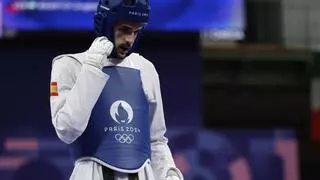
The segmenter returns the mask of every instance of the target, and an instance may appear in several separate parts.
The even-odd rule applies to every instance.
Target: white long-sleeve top
[[[75,141],[85,130],[89,121],[91,112],[103,89],[110,76],[100,70],[92,66],[83,63],[85,57],[84,53],[76,54],[62,55],[54,58],[52,65],[51,78],[51,82],[57,83],[57,95],[50,97],[52,123],[59,138],[65,143],[69,144]],[[150,118],[151,158],[144,168],[139,171],[139,180],[148,179],[164,180],[169,169],[173,169],[177,172],[181,179],[183,179],[182,175],[179,170],[175,167],[171,152],[168,146],[168,140],[165,136],[166,128],[161,93],[158,73],[152,63],[137,53],[133,53],[116,66],[132,68],[140,70],[141,78],[144,91],[149,103]],[[102,180],[101,165],[95,161],[79,160],[75,162],[74,169],[70,179],[79,180],[85,179],[88,180]],[[118,180],[123,180],[127,179],[126,175],[118,172]]]

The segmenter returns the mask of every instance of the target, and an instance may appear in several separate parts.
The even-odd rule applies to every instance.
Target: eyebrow
[[[126,28],[124,29],[134,30],[134,28],[133,28],[129,25],[124,24],[119,27],[120,28]],[[141,30],[142,28],[143,27],[139,27],[135,30]]]

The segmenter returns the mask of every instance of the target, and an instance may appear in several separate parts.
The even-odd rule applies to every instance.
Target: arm
[[[173,175],[177,176],[181,180],[183,180],[183,177],[180,171],[176,167],[172,155],[171,151],[168,145],[168,140],[165,136],[166,128],[162,100],[160,85],[158,74],[153,67],[153,72],[149,74],[153,77],[152,82],[152,87],[151,98],[149,97],[150,116],[151,148],[151,163],[156,177],[160,177],[159,179],[163,180],[168,176]]]
[[[59,138],[64,142],[69,144],[76,140],[84,131],[88,123],[91,112],[100,94],[108,79],[108,76],[100,70],[90,65],[84,64],[82,65],[74,59],[67,57],[63,57],[53,62],[51,76],[51,82],[56,82],[58,95],[50,97],[50,105],[51,109],[52,123]]]
[[[92,110],[102,91],[109,77],[107,74],[103,73],[101,69],[105,66],[109,66],[112,65],[107,58],[110,54],[114,46],[106,37],[98,37],[93,42],[88,50],[80,56],[77,56],[76,60],[74,56],[60,56],[54,59],[52,67],[51,78],[51,82],[57,83],[57,91],[58,93],[50,97],[50,102],[52,122],[58,136],[62,141],[68,144],[73,142],[83,133],[87,126]]]

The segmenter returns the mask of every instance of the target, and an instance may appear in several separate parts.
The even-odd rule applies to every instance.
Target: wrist
[[[102,70],[102,66],[104,65],[95,62],[89,61],[85,61],[84,64],[86,64],[100,70]]]
[[[94,54],[89,54],[87,51],[86,53],[86,60],[85,58],[84,64],[87,64],[101,70],[103,66],[102,60],[100,59],[102,59],[102,55]]]

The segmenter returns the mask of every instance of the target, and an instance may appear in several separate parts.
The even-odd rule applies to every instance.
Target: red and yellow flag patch
[[[51,82],[50,85],[50,96],[58,96],[58,91],[57,88],[58,90],[57,85],[58,87],[57,83],[58,82]]]

